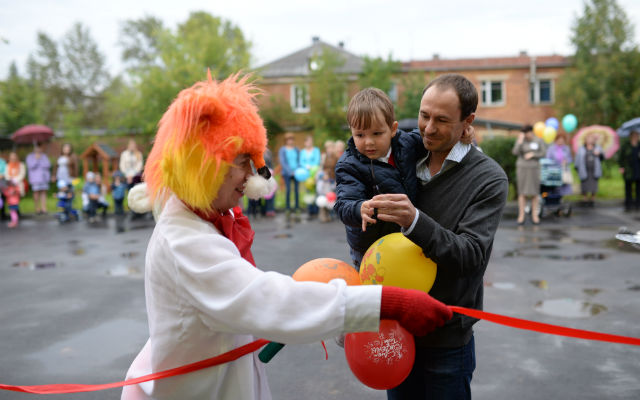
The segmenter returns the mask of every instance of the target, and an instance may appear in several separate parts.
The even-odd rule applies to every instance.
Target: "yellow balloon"
[[[541,138],[543,137],[543,134],[546,127],[546,124],[543,122],[541,121],[534,123],[533,130],[535,134],[535,135]]]
[[[422,249],[408,239],[401,233],[392,233],[381,238],[372,244],[363,257],[360,268],[360,279],[363,284],[378,284],[388,286],[393,286],[410,289],[417,289],[428,293],[435,281],[437,265],[423,254]]]
[[[546,127],[544,130],[542,139],[548,144],[552,143],[555,140],[557,133],[556,129],[552,127]]]

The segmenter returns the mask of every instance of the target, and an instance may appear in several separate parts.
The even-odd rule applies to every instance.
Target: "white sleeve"
[[[202,322],[213,330],[232,333],[250,333],[256,336],[285,343],[305,343],[333,337],[342,332],[357,331],[374,331],[378,329],[380,310],[381,286],[347,286],[343,280],[334,280],[327,284],[312,282],[296,282],[291,277],[274,272],[263,272],[242,258],[234,244],[214,230],[190,229],[184,226],[170,224],[165,231],[170,252],[175,261],[177,286],[183,289],[188,302],[195,306],[201,313]]]

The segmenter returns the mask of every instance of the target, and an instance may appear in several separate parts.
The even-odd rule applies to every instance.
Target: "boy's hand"
[[[461,142],[465,144],[470,144],[472,143],[475,136],[475,130],[473,126],[469,125],[464,131],[461,138]]]
[[[370,201],[366,201],[362,203],[361,208],[362,229],[363,233],[366,229],[367,224],[376,224],[375,213],[375,209],[370,206]]]

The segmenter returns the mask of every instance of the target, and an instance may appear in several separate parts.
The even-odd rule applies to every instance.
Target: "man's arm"
[[[489,250],[499,223],[508,192],[508,184],[506,179],[495,179],[481,189],[470,203],[458,224],[455,232],[443,227],[426,213],[417,210],[405,195],[383,195],[375,196],[372,201],[372,206],[378,208],[378,219],[386,221],[394,222],[405,229],[409,228],[413,222],[418,211],[418,221],[407,237],[423,249],[425,255],[438,264],[447,265],[449,270],[455,267],[454,273],[461,276],[473,272],[478,265],[484,265],[489,254]]]

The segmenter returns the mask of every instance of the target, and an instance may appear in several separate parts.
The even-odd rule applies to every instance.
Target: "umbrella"
[[[622,124],[622,126],[617,130],[617,134],[621,137],[625,137],[629,136],[631,132],[636,131],[640,133],[640,117],[639,117],[628,121]]]
[[[30,124],[32,125],[26,125],[14,132],[11,138],[15,143],[20,144],[25,144],[29,143],[42,142],[47,140],[52,137],[54,133],[52,129],[44,125]]]
[[[577,153],[578,149],[584,144],[586,137],[592,134],[596,134],[599,135],[597,142],[602,148],[604,152],[605,158],[609,159],[614,155],[619,148],[619,138],[616,132],[611,127],[596,125],[592,125],[580,129],[571,139],[573,152]]]

